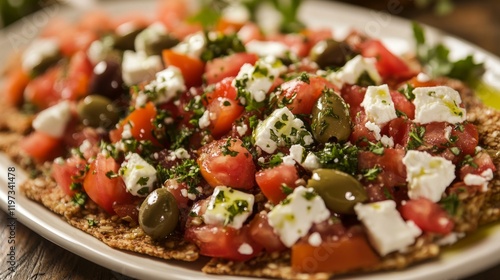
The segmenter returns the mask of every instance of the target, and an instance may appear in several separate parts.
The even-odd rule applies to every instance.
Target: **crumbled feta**
[[[172,48],[172,50],[180,53],[188,55],[194,57],[199,58],[205,49],[207,42],[205,35],[203,31],[202,31],[195,33],[187,37],[181,42]]]
[[[375,85],[379,85],[382,81],[382,79],[375,66],[376,60],[375,58],[366,58],[360,55],[358,55],[347,62],[339,71],[330,73],[326,78],[340,88],[345,84],[357,84],[359,79],[363,74],[367,74],[369,78],[373,81]]]
[[[243,255],[249,255],[253,254],[253,248],[247,243],[242,243],[238,248],[238,252]]]
[[[241,125],[236,126],[236,130],[240,136],[244,136],[246,134],[248,130],[248,125],[244,123]]]
[[[306,235],[314,223],[320,223],[326,220],[330,217],[330,213],[320,196],[314,193],[313,189],[307,189],[300,185],[299,187],[295,188],[292,194],[288,195],[286,199],[272,209],[268,214],[269,223],[273,228],[275,232],[279,235],[280,239],[286,247],[291,247],[298,240]]]
[[[223,186],[219,186],[214,189],[215,190],[210,198],[206,212],[203,215],[204,222],[207,224],[216,225],[226,225],[237,229],[241,228],[246,220],[252,212],[254,201],[254,196],[250,194],[227,187]]]
[[[211,122],[210,119],[210,113],[207,109],[200,118],[198,122],[199,128],[203,129],[209,127]]]
[[[381,133],[380,135],[381,129],[377,124],[376,124],[370,121],[368,121],[365,123],[365,127],[369,130],[374,133],[375,138],[377,141],[381,139]]]
[[[450,138],[452,131],[453,128],[450,126],[446,126],[444,130],[444,135],[445,139],[449,141],[450,139]]]
[[[403,159],[403,164],[406,166],[408,187],[408,196],[413,199],[424,197],[434,202],[438,202],[441,198],[445,190],[452,182],[455,178],[455,165],[450,161],[444,158],[437,156],[433,156],[425,152],[421,151],[409,150]]]
[[[321,245],[322,241],[321,235],[317,232],[315,232],[311,234],[308,239],[308,243],[312,246],[316,247],[320,245]]]
[[[277,109],[268,117],[264,121],[260,122],[254,132],[255,145],[259,147],[264,151],[270,154],[274,153],[278,146],[283,146],[297,144],[301,144],[305,146],[311,145],[314,141],[312,135],[305,127],[303,121],[295,117],[293,113],[286,107]]]
[[[422,83],[429,82],[431,79],[428,75],[422,72],[420,72],[417,76],[417,78],[416,76],[418,82]]]
[[[28,73],[30,72],[37,66],[45,59],[49,57],[52,57],[58,54],[60,49],[57,40],[53,39],[37,39],[23,52],[21,65],[24,71]]]
[[[123,162],[119,171],[125,183],[126,188],[128,192],[135,196],[146,197],[153,189],[153,185],[156,181],[156,172],[155,168],[143,159],[139,154],[135,153],[129,153],[126,157],[124,162]]]
[[[469,186],[480,186],[482,187],[482,191],[485,192],[488,190],[488,182],[493,179],[493,172],[491,169],[487,169],[479,175],[470,173],[465,176],[464,179],[464,183]]]
[[[248,42],[245,46],[247,52],[256,54],[261,57],[272,56],[282,58],[286,58],[291,51],[289,47],[283,43],[275,41],[265,41],[253,40]]]
[[[391,137],[389,137],[385,135],[383,135],[380,140],[384,147],[389,148],[393,148],[395,144],[394,143],[394,139]]]
[[[71,110],[69,101],[63,101],[46,109],[38,113],[32,123],[33,128],[37,131],[39,131],[56,138],[59,138],[63,136],[67,125],[71,118]]]
[[[154,76],[154,74],[161,70],[163,66],[160,56],[151,56],[147,57],[144,53],[137,53],[133,51],[128,50],[123,53],[122,70],[122,78],[126,85],[130,86],[145,81],[152,79]]]
[[[239,72],[234,80],[233,79],[232,85],[240,91],[244,91],[246,95],[244,98],[248,99],[241,104],[247,104],[251,101],[247,100],[250,98],[258,102],[264,101],[276,78],[287,70],[281,61],[272,56],[268,56],[258,60],[255,65],[245,64],[241,67]]]
[[[303,167],[307,170],[312,171],[312,170],[319,169],[321,166],[321,162],[320,164],[319,159],[314,153],[310,152],[309,152],[304,161],[304,162],[301,163],[302,167]]]
[[[127,123],[123,126],[123,130],[121,135],[122,139],[129,139],[133,137],[131,129],[132,129],[133,122],[129,122],[131,123]]]
[[[466,120],[466,110],[459,106],[462,102],[459,93],[450,87],[444,86],[437,86],[435,87],[425,87],[415,88],[413,91],[415,98],[413,102],[415,106],[415,122],[423,124],[433,122],[437,122],[460,123]]]
[[[160,40],[161,36],[165,35],[167,34],[167,30],[164,24],[163,24],[159,22],[155,22],[139,33],[136,37],[134,43],[135,50],[138,52],[142,52],[146,53],[148,43],[151,42],[156,42]]]
[[[147,95],[149,100],[150,100],[157,104],[169,102],[170,101],[186,90],[185,82],[182,73],[178,67],[172,66],[168,66],[167,68],[155,74],[156,79],[152,81],[144,87],[143,93]]]
[[[365,204],[358,203],[354,208],[358,218],[366,228],[368,237],[371,243],[380,255],[384,256],[395,251],[402,251],[415,242],[415,238],[419,236],[422,232],[412,221],[405,222],[398,211],[396,209],[396,203],[391,200],[387,200]]]
[[[365,110],[367,116],[370,121],[378,125],[386,123],[391,120],[397,118],[395,107],[391,97],[388,85],[386,84],[379,86],[369,86],[367,90],[361,105]]]

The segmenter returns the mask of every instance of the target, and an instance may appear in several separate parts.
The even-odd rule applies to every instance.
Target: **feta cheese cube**
[[[63,101],[42,111],[38,113],[32,123],[33,128],[37,131],[39,131],[56,138],[59,138],[63,136],[67,125],[71,118],[71,110],[69,101]]]
[[[295,165],[295,162],[299,164],[304,168],[311,171],[317,169],[321,167],[321,162],[320,164],[319,159],[314,153],[310,152],[304,158],[305,148],[299,144],[295,144],[290,147],[289,151],[289,155],[283,157],[282,159],[284,164],[291,165]]]
[[[255,199],[253,195],[224,186],[219,186],[214,189],[214,191],[210,199],[206,211],[202,216],[206,224],[215,225],[222,225],[232,227],[236,229],[241,228],[246,220],[252,212],[253,205]]]
[[[354,208],[358,218],[366,228],[368,237],[371,243],[380,255],[384,256],[395,251],[402,251],[415,242],[415,238],[419,236],[422,232],[412,221],[405,222],[398,211],[396,209],[396,203],[391,200],[387,200],[365,204],[358,203]]]
[[[122,70],[122,78],[126,85],[130,86],[148,80],[153,79],[155,75],[158,71],[162,70],[163,66],[160,56],[151,56],[147,57],[145,53],[139,52],[138,53],[128,50],[123,53]]]
[[[136,153],[129,153],[126,157],[124,162],[123,162],[119,171],[125,183],[126,188],[128,192],[135,196],[146,197],[153,189],[153,184],[157,181],[156,175],[156,171],[154,167],[144,160],[141,156]]]
[[[232,1],[227,7],[225,7],[222,11],[222,17],[226,20],[233,23],[238,23],[242,24],[246,23],[250,20],[251,14],[250,16],[250,12],[247,7],[240,3]]]
[[[283,146],[296,144],[300,144],[306,146],[311,145],[314,141],[310,132],[305,127],[301,119],[295,117],[293,113],[286,107],[283,108],[277,109],[268,117],[263,121],[259,123],[254,133],[255,145],[259,147],[264,151],[270,154],[275,152],[278,146]]]
[[[320,223],[326,220],[330,217],[330,213],[320,196],[315,193],[311,188],[308,189],[300,185],[299,187],[295,188],[292,194],[288,195],[286,199],[272,209],[268,214],[269,223],[273,228],[275,233],[277,233],[285,246],[290,247],[307,234],[314,223]]]
[[[201,31],[188,36],[184,39],[184,40],[172,48],[172,50],[180,53],[188,55],[193,57],[200,58],[201,54],[205,50],[207,42],[205,35],[203,31]]]
[[[237,88],[239,92],[243,92],[245,100],[241,103],[248,104],[253,101],[257,102],[263,102],[277,77],[286,71],[286,67],[281,62],[281,61],[272,56],[268,56],[258,60],[254,66],[250,64],[244,64],[241,68],[235,79],[233,80],[232,85]]]
[[[386,84],[379,86],[370,86],[368,87],[361,105],[365,110],[367,116],[370,121],[378,125],[386,123],[391,120],[397,118],[395,107],[391,97],[388,85]]]
[[[487,169],[479,175],[475,174],[467,174],[464,178],[464,183],[469,186],[480,186],[482,187],[481,191],[486,192],[488,189],[488,182],[493,179],[493,173],[492,169]]]
[[[182,73],[178,67],[172,66],[168,66],[167,68],[155,74],[156,79],[152,81],[144,87],[144,91],[143,92],[148,98],[150,100],[157,104],[165,103],[170,101],[179,95],[186,90],[185,82]]]
[[[358,55],[347,62],[339,71],[330,73],[326,78],[340,88],[345,84],[357,84],[361,76],[365,74],[373,81],[375,85],[379,85],[382,81],[382,79],[375,66],[376,60],[375,58],[366,58],[360,55]]]
[[[425,87],[415,88],[413,91],[415,98],[413,102],[415,106],[415,122],[423,124],[433,122],[437,122],[460,123],[466,120],[466,110],[458,105],[462,103],[461,98],[458,92],[450,87],[444,86],[438,86],[434,87]]]
[[[408,187],[408,194],[411,199],[416,199],[422,197],[426,198],[434,202],[437,202],[441,199],[442,195],[448,186],[452,183],[455,178],[455,165],[450,161],[438,156],[434,156],[422,151],[409,150],[403,159],[403,163],[406,167]]]

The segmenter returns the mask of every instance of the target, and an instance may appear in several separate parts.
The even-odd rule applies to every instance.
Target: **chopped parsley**
[[[221,57],[229,55],[233,53],[245,52],[246,50],[244,45],[237,35],[236,33],[231,34],[217,33],[207,33],[206,35],[207,43],[205,48],[200,57],[204,62],[209,61],[215,58]]]
[[[84,206],[87,200],[87,195],[84,193],[78,192],[74,194],[72,198],[73,203],[80,206]]]
[[[323,149],[314,153],[318,158],[320,163],[323,168],[336,169],[343,172],[353,175],[357,174],[358,159],[358,155],[359,151],[357,147],[353,145],[344,144],[336,143],[326,143]]]
[[[230,206],[226,208],[226,209],[229,214],[226,219],[224,223],[226,225],[232,222],[236,216],[240,214],[249,210],[248,208],[249,206],[248,201],[244,200],[235,200]]]
[[[279,165],[283,162],[282,158],[284,155],[283,153],[279,152],[277,154],[273,154],[268,160],[263,162],[258,161],[259,166],[263,168],[271,168],[275,167]]]
[[[236,151],[230,149],[232,145],[232,143],[236,142],[237,140],[230,137],[228,138],[227,138],[226,142],[221,148],[222,153],[224,156],[228,156],[235,157],[240,153]]]
[[[157,173],[157,178],[160,183],[162,183],[169,179],[173,179],[180,183],[184,183],[189,186],[188,192],[197,194],[196,188],[200,182],[201,178],[200,168],[194,159],[187,159],[174,166],[168,169],[160,165],[156,167]]]
[[[281,188],[281,190],[284,194],[288,196],[289,195],[293,193],[293,188],[290,187],[285,184],[282,184],[280,188]]]
[[[378,177],[379,174],[383,171],[381,167],[377,165],[374,167],[363,171],[363,178],[364,178],[368,181],[375,181]]]
[[[425,143],[423,138],[425,134],[426,130],[425,127],[421,126],[415,126],[413,127],[412,127],[410,132],[409,134],[409,138],[408,142],[407,147],[408,150],[412,150],[416,149]]]

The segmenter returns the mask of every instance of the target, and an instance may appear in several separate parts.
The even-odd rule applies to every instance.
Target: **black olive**
[[[347,61],[356,55],[355,51],[345,42],[339,42],[332,39],[327,39],[319,42],[311,49],[310,54],[310,59],[318,64],[318,66],[322,69],[332,68],[333,69],[341,67],[345,65]]]
[[[89,92],[92,94],[98,94],[107,97],[111,99],[115,99],[126,92],[123,86],[123,82],[121,70],[121,65],[115,60],[108,59],[97,63],[95,67],[91,76],[90,83]]]

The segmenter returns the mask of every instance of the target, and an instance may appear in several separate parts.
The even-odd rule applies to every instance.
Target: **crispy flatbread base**
[[[83,207],[75,206],[50,177],[46,175],[47,167],[35,165],[19,151],[19,142],[28,130],[31,116],[23,115],[12,109],[0,111],[0,149],[25,169],[38,171],[36,177],[27,181],[21,188],[27,197],[42,204],[65,219],[70,224],[88,233],[112,247],[166,259],[174,259],[186,261],[195,261],[199,256],[197,247],[184,241],[181,235],[172,236],[162,242],[155,242],[141,230],[139,226],[127,223],[116,216],[110,216],[102,211],[91,200]],[[305,274],[293,272],[290,263],[290,250],[281,253],[263,254],[252,260],[245,263],[216,259],[212,259],[202,269],[205,273],[291,279],[328,279],[334,275],[327,273]],[[489,190],[485,193],[458,196],[461,202],[461,219],[456,221],[456,232],[471,232],[481,225],[500,220],[500,187],[499,172],[495,172],[495,178],[489,183]],[[468,111],[468,120],[477,125],[480,137],[480,145],[490,153],[499,171],[500,169],[500,112],[482,105],[474,96],[473,92],[457,81],[447,81],[448,85],[458,90],[461,94]],[[376,271],[401,269],[415,263],[438,257],[441,249],[436,243],[433,236],[424,236],[419,238],[415,244],[404,253],[393,253],[383,258],[382,262],[375,266],[364,269],[363,271]],[[95,221],[95,225],[91,225],[88,220]],[[346,271],[346,273],[354,273],[362,271]]]

